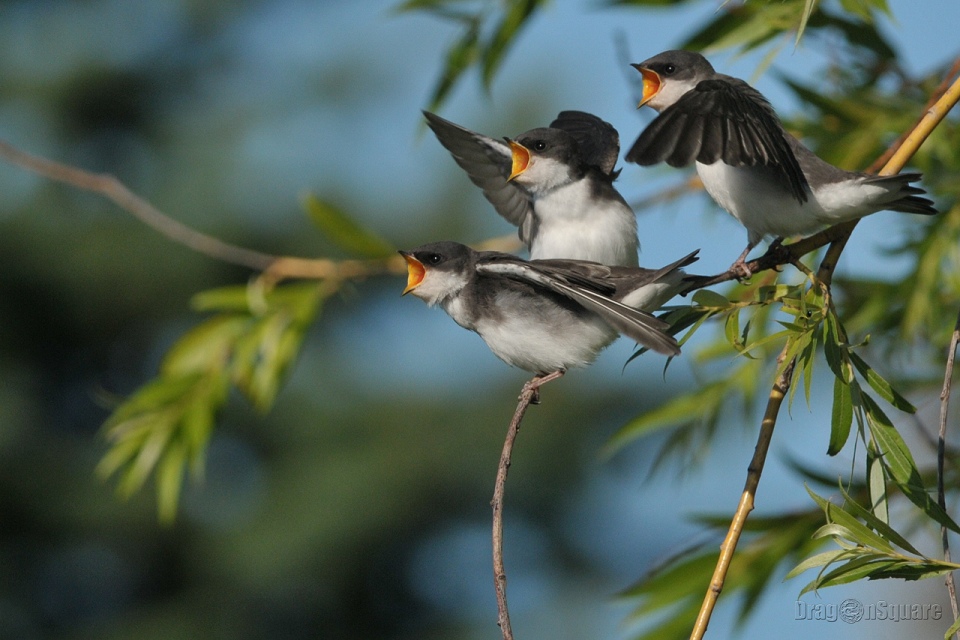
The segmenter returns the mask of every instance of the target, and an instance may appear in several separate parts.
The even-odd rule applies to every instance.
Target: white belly
[[[861,217],[880,209],[874,200],[887,190],[849,181],[826,185],[808,194],[808,200],[802,204],[776,180],[771,180],[770,170],[751,167],[732,167],[719,161],[711,165],[697,164],[697,170],[706,190],[714,200],[747,228],[751,242],[757,242],[765,236],[784,237],[814,233],[825,226]]]
[[[558,189],[536,200],[534,207],[540,223],[530,248],[530,259],[569,259],[590,260],[609,265],[638,266],[638,240],[635,214],[628,206],[619,202],[609,202],[602,206],[597,206],[589,199],[585,189],[571,188]]]
[[[531,372],[548,373],[553,371],[589,365],[594,361],[600,351],[614,341],[619,334],[598,318],[594,321],[571,324],[562,331],[552,332],[533,326],[529,317],[516,322],[504,321],[477,324],[477,331],[496,355],[509,364]]]

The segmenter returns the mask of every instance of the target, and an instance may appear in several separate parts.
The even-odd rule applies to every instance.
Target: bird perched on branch
[[[909,184],[922,178],[920,173],[880,176],[842,170],[821,159],[786,131],[766,97],[740,79],[717,73],[702,54],[672,49],[633,66],[643,75],[643,91],[640,106],[647,105],[659,112],[627,153],[626,161],[648,166],[664,161],[677,168],[695,162],[698,173],[709,195],[748,229],[748,246],[730,268],[741,277],[751,275],[744,262],[750,251],[767,235],[780,240],[789,236],[810,234],[822,228],[884,210],[931,215],[937,213],[930,200],[919,196],[925,191]]]
[[[620,173],[615,168],[619,153],[619,135],[614,127],[596,116],[578,111],[562,111],[549,127],[532,129],[514,138],[494,139],[469,130],[429,112],[424,112],[428,125],[502,217],[519,227],[519,237],[528,249],[531,260],[556,258],[588,260],[610,265],[638,266],[638,240],[635,214],[612,183]]]
[[[408,279],[404,294],[411,293],[431,306],[439,305],[462,327],[478,333],[495,355],[509,364],[534,373],[540,378],[552,373],[555,378],[568,369],[591,364],[600,351],[622,334],[659,353],[672,356],[681,353],[676,340],[665,332],[670,327],[663,321],[634,307],[636,294],[647,286],[669,277],[681,267],[696,261],[696,251],[659,270],[601,265],[594,262],[571,260],[526,260],[510,254],[495,252],[479,252],[459,243],[446,241],[427,244],[409,251],[400,251],[408,265]]]

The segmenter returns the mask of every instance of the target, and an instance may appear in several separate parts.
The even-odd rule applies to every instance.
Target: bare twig
[[[944,479],[944,466],[946,443],[946,435],[949,403],[952,384],[952,377],[957,347],[960,340],[960,313],[958,313],[947,356],[943,386],[940,397],[939,434],[937,444],[937,485],[938,503],[942,509],[946,510]],[[948,592],[954,620],[960,619],[960,604],[958,604],[954,574],[951,572],[946,575],[945,582]],[[950,563],[951,559],[948,528],[941,526],[941,538],[944,560]],[[960,632],[956,632],[955,637],[960,640]]]
[[[237,246],[196,230],[167,215],[130,189],[112,174],[94,173],[27,153],[0,139],[0,157],[16,165],[56,182],[101,195],[118,205],[121,209],[174,242],[217,260],[263,272],[268,281],[297,278],[333,280],[351,280],[390,273],[401,274],[405,272],[405,261],[399,256],[361,260],[314,259],[270,254]],[[520,246],[515,234],[507,237],[492,238],[480,244],[477,249],[514,251]]]
[[[499,463],[491,505],[493,513],[492,542],[494,581],[498,610],[498,623],[502,632],[503,640],[514,640],[508,611],[506,593],[506,577],[503,559],[503,502],[505,490],[505,484],[511,461],[513,445],[519,431],[521,421],[529,405],[538,401],[540,387],[564,374],[563,369],[544,376],[537,376],[525,384],[519,397],[517,407],[510,423]]]

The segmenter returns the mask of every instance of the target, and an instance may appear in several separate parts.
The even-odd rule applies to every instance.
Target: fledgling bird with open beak
[[[672,49],[633,66],[643,75],[643,95],[639,106],[648,105],[659,113],[626,154],[626,161],[648,166],[664,161],[677,168],[693,162],[708,194],[747,228],[749,244],[731,268],[738,276],[750,275],[744,261],[752,248],[768,235],[780,240],[789,236],[810,234],[824,227],[855,219],[882,210],[931,215],[937,213],[930,200],[919,196],[925,191],[909,184],[922,178],[920,173],[880,176],[842,170],[820,159],[786,130],[767,99],[743,80],[718,73],[700,53]]]
[[[615,168],[619,153],[619,136],[615,128],[596,116],[581,111],[562,111],[549,127],[532,129],[512,139],[499,140],[476,133],[429,112],[424,112],[428,125],[502,217],[519,227],[519,237],[528,249],[531,259],[571,259],[588,260],[610,265],[638,266],[637,217],[613,184],[619,173]]]
[[[593,262],[573,260],[526,260],[510,254],[485,251],[479,252],[459,243],[445,241],[427,244],[413,250],[400,252],[408,264],[408,282],[404,291],[422,299],[430,306],[439,305],[462,327],[478,333],[495,355],[507,363],[535,374],[532,389],[539,385],[536,381],[558,377],[569,368],[590,365],[601,350],[622,334],[659,353],[671,356],[681,353],[676,340],[665,332],[669,327],[665,322],[628,304],[630,296],[644,286],[661,279],[696,260],[696,252],[659,270],[607,266]]]

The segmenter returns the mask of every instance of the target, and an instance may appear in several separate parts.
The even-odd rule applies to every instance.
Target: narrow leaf
[[[313,222],[330,240],[349,253],[356,256],[368,258],[383,258],[393,256],[397,251],[391,244],[369,229],[365,228],[350,217],[341,209],[323,200],[312,194],[307,194],[303,200],[303,205],[308,215]]]
[[[915,413],[916,409],[912,404],[901,395],[882,377],[859,356],[850,350],[849,357],[855,366],[866,379],[870,386],[882,397],[893,406],[903,411],[910,413]]]
[[[848,440],[852,424],[853,414],[853,406],[850,386],[846,384],[839,378],[834,378],[834,391],[830,438],[828,446],[827,454],[833,456],[840,452]]]

